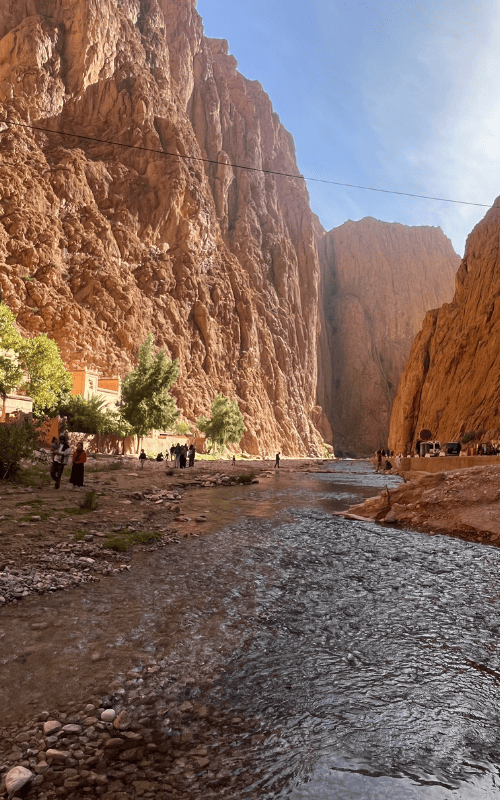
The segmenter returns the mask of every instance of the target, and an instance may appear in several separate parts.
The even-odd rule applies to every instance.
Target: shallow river
[[[0,663],[0,700],[4,719],[22,719],[34,711],[105,691],[110,681],[143,661],[153,660],[169,673],[221,677],[206,691],[208,703],[229,703],[234,716],[257,718],[268,733],[265,746],[254,751],[255,788],[268,800],[384,800],[389,798],[438,800],[500,797],[500,550],[447,537],[426,535],[333,517],[331,512],[374,494],[397,479],[373,475],[371,466],[358,462],[335,462],[329,475],[278,475],[260,486],[198,491],[185,497],[186,513],[207,510],[213,531],[156,552],[141,554],[133,571],[69,593],[28,600],[3,611]],[[231,747],[245,748],[245,733]]]

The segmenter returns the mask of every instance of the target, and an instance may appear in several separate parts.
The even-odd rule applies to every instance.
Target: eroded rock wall
[[[460,436],[471,431],[481,431],[485,439],[496,437],[500,431],[500,225],[500,204],[498,198],[495,205],[469,235],[464,256],[456,276],[456,290],[452,301],[427,314],[422,327],[416,338],[399,387],[392,414],[390,430],[390,444],[396,450],[401,450],[407,443],[414,444],[422,428],[429,428],[435,439],[442,441],[457,441]]]
[[[450,242],[438,227],[412,227],[365,218],[357,222],[350,221],[326,234],[319,245],[322,268],[324,314],[327,343],[320,360],[319,402],[323,406],[332,426],[336,452],[356,456],[370,455],[378,448],[387,446],[391,409],[398,383],[411,348],[415,334],[420,329],[425,312],[452,296],[454,276],[460,261]]]
[[[30,333],[46,332],[57,341],[68,366],[95,365],[111,375],[128,371],[147,332],[180,363],[181,376],[174,393],[185,416],[192,420],[207,411],[217,390],[238,399],[248,427],[242,445],[251,453],[280,451],[292,455],[320,452],[322,437],[315,425],[329,427],[316,404],[319,270],[313,219],[303,181],[214,164],[209,161],[297,173],[292,137],[284,130],[261,86],[240,76],[223,40],[206,40],[193,0],[5,0],[0,8],[0,279],[3,300],[18,314],[18,322]],[[87,137],[48,134],[20,126],[28,125]]]

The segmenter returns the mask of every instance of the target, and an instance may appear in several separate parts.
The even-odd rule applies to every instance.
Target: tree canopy
[[[197,422],[198,429],[203,433],[213,442],[216,447],[223,448],[230,443],[235,443],[240,441],[245,430],[245,425],[243,416],[236,400],[231,400],[220,393],[218,393],[213,402],[211,408],[212,414],[211,418],[201,417]]]
[[[66,417],[69,430],[104,436],[110,434],[123,437],[133,434],[130,426],[118,411],[105,408],[103,399],[95,395],[87,400],[80,395],[70,395],[57,406],[57,413],[61,416]]]
[[[72,385],[72,380],[61,359],[58,345],[44,333],[32,338],[25,338],[15,329],[15,315],[0,301],[0,393],[3,397],[17,388],[29,395],[34,400],[34,413],[42,413],[53,410],[62,396],[68,393]]]
[[[150,333],[139,350],[138,357],[138,365],[123,379],[121,388],[122,398],[122,406],[119,411],[137,436],[142,437],[147,435],[151,429],[162,430],[168,430],[175,422],[179,414],[175,400],[168,390],[174,385],[179,375],[179,366],[177,360],[170,360],[167,353],[161,349],[155,356],[153,349],[153,337]]]

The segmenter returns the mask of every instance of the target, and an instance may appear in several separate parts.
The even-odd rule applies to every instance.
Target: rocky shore
[[[198,676],[166,674],[164,666],[152,661],[128,673],[123,681],[115,681],[106,697],[88,697],[88,703],[81,707],[70,705],[64,713],[44,710],[23,724],[0,729],[0,767],[2,771],[1,796],[43,800],[62,797],[114,800],[198,800],[202,798],[236,798],[256,780],[250,764],[243,764],[233,739],[251,729],[253,745],[261,744],[266,738],[266,732],[259,733],[261,724],[258,719],[246,720],[232,716],[222,702],[208,707],[199,696],[200,690]],[[259,793],[250,791],[244,796],[257,798]]]
[[[464,539],[498,546],[500,542],[500,517],[498,513],[498,502],[500,498],[500,465],[495,464],[466,469],[454,470],[432,474],[420,472],[402,473],[405,482],[396,488],[386,489],[379,495],[340,513],[348,518],[373,520],[387,524],[417,528],[429,533],[449,534]]]
[[[248,742],[239,754],[234,739],[250,737],[255,750],[262,746],[270,732],[260,731],[260,720],[241,720],[220,702],[209,704],[219,676],[184,672],[179,677],[168,664],[150,658],[114,678],[104,695],[89,696],[86,703],[71,703],[63,708],[40,708],[30,719],[5,720],[0,732],[0,797],[48,800],[59,797],[123,800],[227,798],[258,797],[260,791],[249,788],[257,778],[248,759]],[[135,552],[180,545],[182,539],[219,528],[222,519],[206,509],[200,514],[200,490],[208,491],[213,487],[272,482],[275,476],[270,461],[197,462],[193,469],[175,470],[169,462],[147,462],[141,470],[136,460],[105,458],[87,463],[84,492],[70,489],[66,474],[58,492],[46,480],[46,467],[39,467],[30,486],[3,484],[0,488],[0,608],[13,608],[28,598],[85,586],[134,568]],[[323,469],[321,460],[283,460],[280,475],[300,471],[315,472]],[[96,491],[97,509],[89,512],[79,508],[86,491]],[[29,626],[37,632],[49,624],[36,614]]]
[[[147,461],[143,470],[133,458],[105,458],[87,466],[84,491],[72,490],[65,473],[59,492],[48,481],[48,468],[39,467],[33,486],[0,484],[0,605],[21,600],[31,594],[59,591],[88,583],[130,568],[133,550],[178,544],[184,538],[210,530],[217,520],[210,519],[208,513],[191,513],[185,498],[186,491],[241,484],[254,484],[273,477],[270,461],[200,461],[192,469],[175,470],[170,462]],[[282,462],[281,472],[318,470],[322,460],[292,459]],[[87,512],[80,507],[86,491],[96,491],[96,510]]]

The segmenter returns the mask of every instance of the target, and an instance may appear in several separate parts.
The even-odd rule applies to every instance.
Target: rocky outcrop
[[[312,214],[303,180],[257,172],[253,168],[298,174],[292,138],[283,128],[261,86],[241,76],[224,40],[206,40],[192,0],[6,0],[0,9],[0,284],[4,301],[18,314],[18,323],[29,333],[45,332],[57,341],[68,366],[96,366],[111,375],[128,371],[147,332],[153,331],[156,344],[180,360],[181,376],[175,390],[183,415],[191,420],[207,412],[217,391],[237,398],[248,426],[242,445],[252,453],[280,450],[287,455],[318,452],[329,427],[316,404],[319,270]]]
[[[391,418],[390,443],[395,450],[401,450],[406,443],[414,444],[422,428],[428,428],[435,439],[442,441],[455,441],[464,434],[474,431],[487,440],[498,436],[500,431],[498,377],[500,366],[500,284],[499,261],[500,205],[499,200],[468,237],[465,254],[456,276],[456,290],[452,302],[428,313],[413,345],[409,359],[400,383]]]
[[[415,334],[421,326],[424,312],[452,296],[454,274],[460,261],[448,239],[438,227],[412,227],[365,218],[358,222],[349,221],[326,234],[320,244],[323,285],[323,309],[326,338],[320,357],[319,403],[323,406],[332,426],[336,452],[351,455],[370,455],[376,449],[387,445],[391,409],[399,379],[409,354]]]

